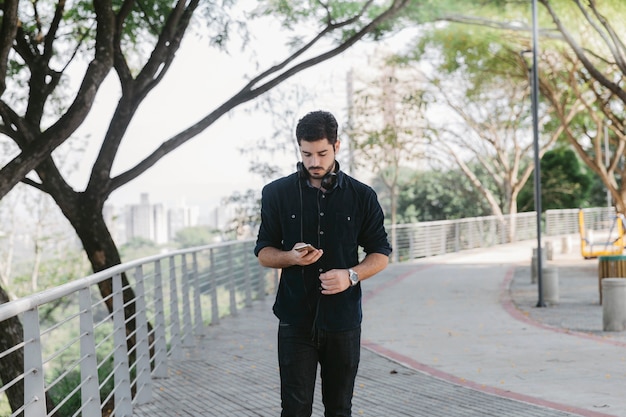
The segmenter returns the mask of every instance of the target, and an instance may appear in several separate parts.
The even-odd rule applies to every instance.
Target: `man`
[[[326,417],[351,416],[352,396],[359,361],[362,311],[360,282],[386,268],[391,250],[383,224],[384,216],[375,193],[371,188],[342,172],[335,158],[340,146],[337,136],[337,123],[332,113],[317,110],[306,115],[297,123],[296,134],[303,162],[297,164],[297,172],[274,181],[264,187],[262,194],[261,224],[254,252],[263,266],[283,269],[273,311],[279,320],[278,339],[278,354],[281,384],[282,417],[311,417],[317,367],[319,362],[322,385],[322,396]],[[363,248],[365,256],[359,263],[358,246]]]

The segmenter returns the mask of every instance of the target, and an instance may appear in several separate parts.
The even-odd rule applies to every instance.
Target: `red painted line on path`
[[[562,404],[494,387],[460,378],[416,361],[408,357],[378,345],[369,341],[363,341],[362,344],[365,348],[402,365],[439,379],[485,393],[555,410],[576,414],[585,417],[616,417],[616,416]]]
[[[507,272],[500,288],[500,302],[504,310],[511,316],[517,320],[542,329],[573,336],[594,341],[621,347],[626,347],[626,343],[606,337],[595,335],[590,333],[580,332],[549,325],[536,320],[532,318],[525,312],[517,308],[510,294],[510,287],[513,280],[515,267],[511,267]]]
[[[486,385],[455,376],[427,365],[367,340],[362,340],[362,346],[378,354],[402,365],[439,379],[478,391],[502,397],[560,411],[576,414],[582,417],[615,417],[615,415],[602,413],[550,401]],[[511,298],[509,289],[513,278],[515,267],[511,267],[506,273],[500,289],[500,302],[505,311],[514,318],[525,323],[548,330],[620,346],[626,346],[624,343],[581,332],[573,332],[568,330],[547,325],[533,319],[517,308]],[[416,272],[434,266],[433,263],[416,267],[367,293],[363,298],[364,303],[389,288],[397,285]]]

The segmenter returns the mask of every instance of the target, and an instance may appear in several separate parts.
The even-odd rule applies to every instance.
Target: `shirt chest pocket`
[[[303,224],[300,212],[292,212],[282,217],[281,226],[283,230],[282,236],[284,249],[287,250],[291,249],[296,242],[302,241],[303,229]]]
[[[353,213],[340,212],[335,214],[336,231],[338,240],[342,243],[347,244],[352,244],[356,245],[358,236],[359,227],[357,218]]]

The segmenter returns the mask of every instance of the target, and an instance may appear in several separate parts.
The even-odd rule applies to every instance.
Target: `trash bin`
[[[603,304],[602,285],[602,280],[609,277],[614,278],[626,278],[626,255],[606,255],[598,257],[598,275],[599,299],[599,303]]]

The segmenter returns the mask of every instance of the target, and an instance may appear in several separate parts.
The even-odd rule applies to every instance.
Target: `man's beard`
[[[318,166],[308,167],[307,170],[309,174],[310,177],[314,179],[321,179],[323,178],[328,174],[333,171],[334,168],[336,163],[333,160],[333,164],[330,167],[325,169],[324,167]],[[313,170],[319,170],[324,171],[320,174],[313,174],[311,171]]]

